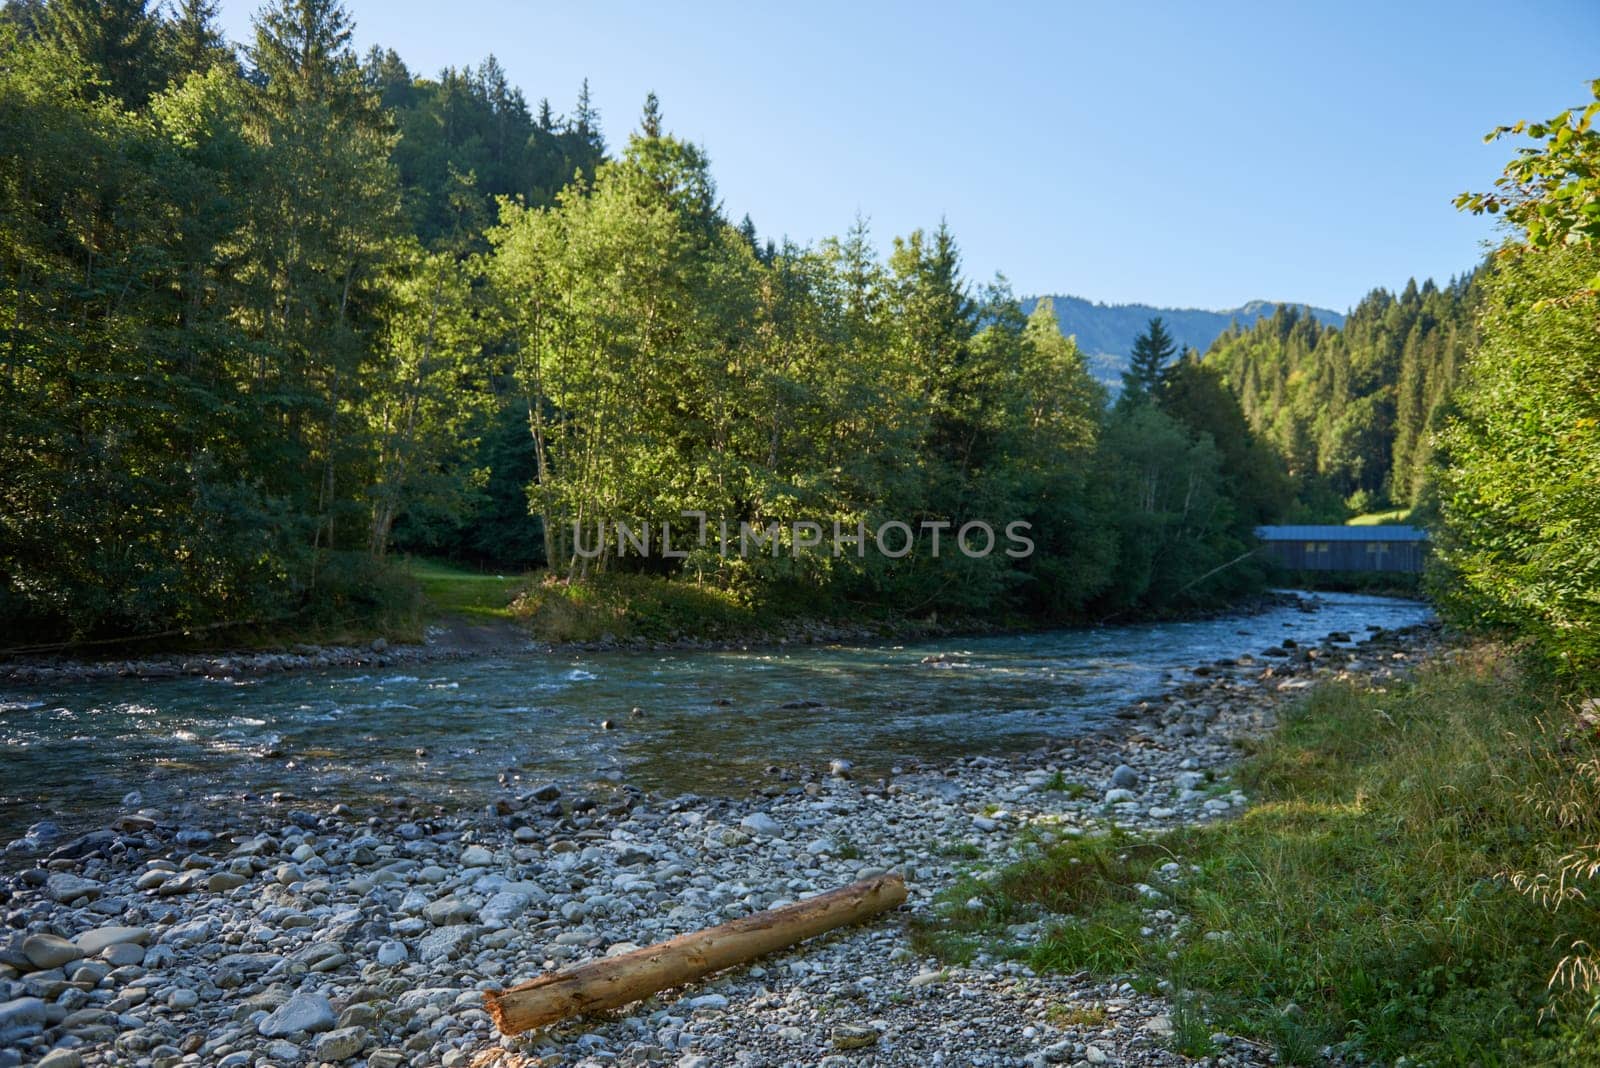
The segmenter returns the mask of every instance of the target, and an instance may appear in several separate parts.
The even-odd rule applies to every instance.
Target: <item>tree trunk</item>
[[[657,992],[757,958],[829,930],[866,919],[900,905],[907,897],[902,877],[890,874],[863,881],[776,909],[772,909],[614,957],[602,958],[543,976],[504,991],[484,991],[485,1007],[503,1034],[512,1035],[569,1017],[616,1008]]]
[[[442,281],[436,283],[431,298],[429,318],[421,356],[413,372],[409,389],[404,395],[404,428],[392,434],[385,426],[386,441],[380,463],[379,494],[380,506],[375,508],[369,543],[369,554],[377,560],[385,557],[392,526],[399,512],[403,485],[409,471],[411,454],[415,448],[417,414],[426,378],[431,372],[431,362],[437,328],[437,318],[442,286]]]

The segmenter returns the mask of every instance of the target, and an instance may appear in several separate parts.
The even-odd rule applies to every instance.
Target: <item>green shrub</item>
[[[375,559],[363,550],[325,553],[318,563],[314,583],[304,588],[301,612],[283,625],[298,640],[337,640],[381,634],[400,640],[420,640],[423,599],[418,585],[402,564]]]
[[[667,641],[686,637],[724,639],[752,636],[759,632],[760,620],[756,612],[726,591],[685,581],[632,573],[608,573],[573,582],[547,573],[531,581],[529,587],[514,603],[511,610],[542,639],[553,641],[594,641],[607,638]]]
[[[1600,294],[1581,291],[1600,271],[1600,246],[1589,244],[1507,260],[1488,283],[1480,327],[1482,338],[1458,400],[1458,410],[1441,435],[1444,463],[1437,475],[1441,529],[1435,550],[1440,566],[1433,583],[1435,595],[1453,619],[1463,624],[1510,628],[1531,638],[1566,671],[1579,675],[1600,673],[1600,556],[1593,547],[1600,526],[1600,332],[1595,326]]]

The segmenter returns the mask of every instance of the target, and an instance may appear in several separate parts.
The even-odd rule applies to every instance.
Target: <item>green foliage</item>
[[[393,548],[520,571],[544,562],[543,532],[538,518],[529,516],[529,487],[536,479],[536,463],[526,402],[513,392],[496,390],[493,404],[475,413],[462,432],[466,483],[449,487],[455,490],[434,509],[427,501],[412,501],[397,519],[392,534]]]
[[[1040,788],[1044,790],[1062,792],[1072,799],[1079,799],[1089,794],[1089,788],[1081,782],[1068,781],[1058,769]]]
[[[1228,483],[1235,475],[1224,468],[1224,458],[1211,434],[1188,425],[1150,403],[1117,406],[1106,425],[1098,471],[1112,503],[1107,519],[1116,533],[1117,551],[1110,582],[1097,601],[1103,610],[1123,611],[1135,605],[1193,607],[1222,600],[1260,582],[1260,572],[1247,555],[1254,519],[1241,515],[1240,503],[1229,494]]]
[[[571,524],[599,519],[685,530],[684,510],[755,527],[809,520],[850,531],[891,518],[957,524],[982,518],[999,530],[1055,498],[1070,502],[1092,452],[1100,402],[1075,349],[1053,327],[1025,321],[1007,291],[969,295],[951,235],[917,233],[898,243],[887,267],[875,259],[863,228],[816,251],[786,246],[764,259],[748,235],[719,218],[706,161],[696,149],[664,135],[633,138],[622,158],[599,168],[593,186],[570,189],[548,210],[504,206],[488,271],[533,431],[536,465],[532,499],[546,537],[546,557],[573,579],[595,571],[662,567],[617,555],[613,539],[592,562],[577,552]],[[875,554],[834,558],[829,551],[734,559],[697,547],[681,571],[781,602],[825,586],[835,599],[958,611],[986,608],[1031,575],[1002,554],[976,561],[951,551],[952,528],[936,561],[925,533],[917,554],[898,566]],[[1072,593],[1065,607],[1081,608],[1085,595]]]
[[[323,638],[336,640],[351,635],[358,636],[374,630],[408,641],[421,640],[423,602],[418,587],[404,569],[359,550],[327,552],[321,559],[317,579],[317,594],[295,618],[301,640]]]
[[[1389,1064],[1403,1055],[1427,1064],[1586,1064],[1597,1036],[1586,1018],[1587,1000],[1545,986],[1566,945],[1592,931],[1600,911],[1589,901],[1570,900],[1559,913],[1543,909],[1512,886],[1512,874],[1543,865],[1600,830],[1595,778],[1573,772],[1600,755],[1592,739],[1566,732],[1565,697],[1539,674],[1525,675],[1499,650],[1489,649],[1422,672],[1413,684],[1385,690],[1333,683],[1316,689],[1246,761],[1239,774],[1255,805],[1235,819],[1146,838],[1120,834],[1071,840],[1001,872],[998,878],[953,887],[923,944],[971,948],[1005,938],[1005,925],[1044,918],[1054,925],[1037,944],[1011,949],[1039,968],[1133,976],[1134,982],[1169,981],[1192,1018],[1188,1035],[1220,1029],[1271,1041],[1288,1063],[1313,1063],[1327,1044]],[[1176,936],[1150,914],[1168,908],[1185,920]],[[1159,870],[1175,861],[1177,878]]]
[[[1441,417],[1473,336],[1472,313],[1478,297],[1478,274],[1451,281],[1446,287],[1410,282],[1399,296],[1376,289],[1357,305],[1341,328],[1327,327],[1296,307],[1282,306],[1249,329],[1234,328],[1218,338],[1204,359],[1236,393],[1252,430],[1286,458],[1300,501],[1299,521],[1341,522],[1350,512],[1340,502],[1361,492],[1364,502],[1413,503],[1423,491],[1430,454],[1429,431]]]
[[[95,89],[131,108],[143,107],[163,80],[163,68],[157,57],[162,23],[148,0],[56,0],[44,6],[38,30],[45,45],[62,64],[86,71],[92,78]]]
[[[1241,529],[1279,521],[1295,493],[1282,456],[1250,427],[1239,400],[1216,369],[1191,355],[1166,371],[1157,397],[1161,410],[1184,425],[1193,437],[1208,437],[1217,448],[1227,496],[1234,502],[1234,510]]]
[[[249,80],[219,51],[207,4],[184,4],[170,23],[138,4],[50,4],[33,35],[0,26],[0,217],[5,363],[0,375],[5,512],[0,528],[6,630],[30,637],[76,638],[300,619],[307,626],[407,623],[409,610],[386,592],[391,573],[359,574],[348,553],[380,556],[392,501],[433,494],[459,445],[452,421],[474,411],[481,380],[460,370],[478,344],[466,334],[466,279],[448,263],[421,260],[403,233],[387,123],[348,51],[348,21],[335,3],[284,0],[259,15]],[[423,296],[442,289],[450,299],[430,306]]]
[[[1600,671],[1600,563],[1593,534],[1600,528],[1600,334],[1596,327],[1596,297],[1570,295],[1600,268],[1600,245],[1571,245],[1503,260],[1489,284],[1479,328],[1483,337],[1453,415],[1443,430],[1438,505],[1441,520],[1435,593],[1456,619],[1473,625],[1510,627],[1531,637],[1572,672]]]
[[[8,432],[0,442],[7,506],[0,520],[0,572],[7,576],[7,627],[30,639],[123,631],[137,633],[236,619],[272,618],[291,608],[296,596],[287,574],[287,549],[302,533],[281,496],[246,474],[255,453],[272,462],[263,403],[237,390],[225,362],[205,354],[227,330],[209,313],[190,255],[216,247],[226,228],[218,217],[221,181],[205,173],[207,153],[232,162],[243,153],[201,140],[225,105],[194,117],[184,138],[170,140],[95,91],[92,70],[68,63],[54,46],[19,41],[0,27],[0,181],[7,210],[0,214],[0,284],[6,357],[0,375],[0,406]]]
[[[606,586],[626,575],[674,578],[707,591],[708,629],[719,627],[715,598],[782,612],[1028,614],[1061,621],[1214,602],[1256,581],[1253,570],[1226,566],[1281,487],[1220,383],[1191,367],[1164,368],[1173,347],[1157,322],[1148,338],[1149,404],[1112,412],[1047,301],[1026,316],[1002,279],[974,287],[948,228],[910,233],[880,259],[863,225],[816,247],[780,246],[723,217],[705,151],[669,133],[659,100],[648,98],[638,132],[609,160],[586,84],[570,117],[530,109],[495,60],[418,79],[392,51],[351,52],[352,21],[338,0],[271,0],[240,58],[223,45],[209,0],[159,10],[143,2],[58,2],[12,12],[0,27],[0,409],[9,433],[0,445],[2,629],[73,640],[298,619],[342,626],[353,612],[402,621],[407,610],[359,596],[351,553],[368,557],[385,585],[405,571],[380,567],[392,547],[519,570],[542,564],[567,583],[548,609],[576,615],[550,631],[593,631],[625,588],[644,596],[632,632],[695,631],[649,584]],[[850,533],[902,520],[917,536],[909,557],[808,551],[725,557],[709,535],[683,559],[578,553],[573,523],[689,528],[683,512],[762,529],[804,520]],[[957,552],[956,530],[977,520],[999,533],[1030,523],[1033,556]]]
[[[435,253],[397,266],[401,276],[392,286],[379,344],[385,357],[381,373],[370,377],[365,406],[370,424],[366,431],[374,446],[374,467],[368,492],[372,509],[368,549],[377,558],[385,554],[395,520],[406,507],[416,517],[459,515],[476,488],[477,474],[471,467],[478,443],[469,436],[494,409],[479,345],[470,278],[464,266],[449,253]]]
[[[217,65],[234,65],[236,61],[231,49],[217,26],[216,20],[220,10],[219,0],[180,0],[174,6],[170,20],[163,25],[163,51],[170,78],[179,80],[190,74],[204,74]]]
[[[619,573],[592,576],[584,582],[573,582],[548,573],[534,579],[512,605],[513,614],[527,623],[538,638],[553,641],[591,641],[640,638],[655,641],[671,641],[687,637],[719,639],[747,638],[760,632],[760,620],[749,607],[722,590],[648,575]]]
[[[446,68],[434,79],[415,77],[396,53],[373,46],[362,62],[362,78],[381,100],[400,135],[392,153],[412,229],[427,247],[460,250],[481,247],[485,229],[494,222],[496,197],[509,197],[534,206],[548,205],[578,174],[588,181],[604,157],[604,145],[586,85],[571,119],[560,122],[544,103],[538,116],[532,114],[520,90],[509,84],[505,71],[492,54],[476,67]]]
[[[1178,348],[1159,315],[1150,319],[1144,332],[1136,337],[1131,350],[1129,367],[1123,376],[1122,399],[1129,403],[1136,403],[1142,399],[1154,397],[1160,391],[1169,361],[1178,354]]]
[[[1595,165],[1600,156],[1600,132],[1593,123],[1600,114],[1600,78],[1590,85],[1594,100],[1581,109],[1567,109],[1545,122],[1520,121],[1497,128],[1484,138],[1488,144],[1509,134],[1524,135],[1544,142],[1542,146],[1523,146],[1495,184],[1496,192],[1460,194],[1455,205],[1476,214],[1503,214],[1506,219],[1521,231],[1521,239],[1530,249],[1551,250],[1566,244],[1600,243],[1600,172]],[[1600,274],[1584,280],[1586,289],[1600,290]]]
[[[1564,113],[1546,124],[1519,124],[1500,130],[1546,139],[1543,148],[1523,148],[1498,184],[1499,193],[1462,198],[1463,207],[1490,212],[1504,206],[1508,219],[1522,229],[1509,239],[1488,282],[1478,324],[1481,339],[1463,388],[1440,436],[1443,447],[1436,506],[1442,527],[1434,587],[1454,619],[1474,625],[1511,628],[1532,639],[1570,674],[1600,675],[1600,558],[1595,551],[1595,531],[1600,529],[1600,233],[1600,138],[1589,125],[1600,108],[1600,98],[1580,115]]]
[[[1061,336],[1047,302],[1027,318],[1002,283],[974,293],[962,277],[955,239],[943,228],[898,239],[885,265],[874,258],[863,227],[817,251],[786,246],[765,256],[749,232],[720,218],[706,161],[694,147],[660,134],[633,137],[622,156],[542,210],[504,204],[487,265],[489,288],[528,413],[536,461],[531,497],[545,537],[545,557],[570,580],[617,570],[670,570],[661,560],[629,558],[609,537],[596,558],[579,552],[572,525],[606,520],[659,531],[688,512],[755,527],[809,520],[850,531],[891,519],[948,526],[938,559],[926,529],[907,559],[819,553],[729,559],[703,543],[675,570],[773,603],[811,598],[822,588],[835,603],[862,602],[910,611],[978,612],[1009,604],[1056,618],[1225,597],[1259,577],[1244,568],[1210,574],[1243,550],[1243,539],[1284,479],[1238,417],[1203,410],[1227,399],[1224,387],[1192,370],[1172,397],[1180,418],[1121,407],[1103,432],[1104,401],[1075,345]],[[954,528],[976,519],[1002,531],[1013,521],[1029,522],[1041,540],[1031,559],[952,553]]]

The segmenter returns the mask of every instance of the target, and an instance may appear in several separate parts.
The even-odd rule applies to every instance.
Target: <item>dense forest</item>
[[[1384,289],[1373,290],[1350,312],[1342,328],[1323,323],[1301,309],[1285,305],[1247,329],[1236,325],[1217,339],[1205,357],[1207,365],[1218,369],[1240,400],[1252,428],[1281,453],[1300,485],[1300,511],[1305,518],[1332,522],[1387,505],[1402,507],[1416,503],[1427,479],[1431,454],[1430,431],[1436,427],[1473,340],[1480,274],[1468,274],[1439,288],[1431,280],[1419,286],[1412,280],[1398,296]]]
[[[680,575],[756,605],[798,604],[815,613],[1029,612],[1060,620],[1194,605],[1227,597],[1258,579],[1244,555],[1252,526],[1278,511],[1259,468],[1270,463],[1216,374],[1188,359],[1164,383],[1110,405],[1045,305],[1026,316],[1003,282],[965,279],[955,238],[943,226],[895,238],[881,257],[860,219],[842,237],[807,247],[761,241],[752,222],[725,217],[704,149],[669,133],[653,95],[621,145],[609,147],[584,85],[570,113],[530,106],[493,59],[423,78],[388,50],[353,53],[349,15],[334,0],[273,0],[256,15],[252,40],[235,53],[216,32],[213,3],[190,0],[169,13],[138,0],[11,2],[0,25],[0,419],[8,428],[0,447],[0,628],[31,641],[150,634],[268,620],[300,627],[382,621],[414,609],[412,584],[390,561],[396,549],[547,570],[553,581],[577,582],[628,569]],[[696,548],[685,560],[577,553],[573,523],[676,521],[686,509],[737,524],[906,522],[918,535],[905,558],[807,549],[745,559]],[[970,521],[1033,524],[1032,556],[931,554],[931,540]]]
[[[0,283],[0,625],[12,645],[283,622],[295,632],[416,618],[417,588],[394,557],[415,553],[543,573],[545,584],[582,584],[629,572],[685,580],[753,608],[830,615],[1024,614],[1060,622],[1212,605],[1260,584],[1250,529],[1284,517],[1329,520],[1388,503],[1437,515],[1450,596],[1464,617],[1534,627],[1580,658],[1593,643],[1592,460],[1592,309],[1584,301],[1594,200],[1580,194],[1594,135],[1586,113],[1520,129],[1552,144],[1517,157],[1501,191],[1464,204],[1510,217],[1522,234],[1481,269],[1450,282],[1374,291],[1336,328],[1292,306],[1224,334],[1205,355],[1183,350],[1158,319],[1145,326],[1114,404],[1045,300],[1026,312],[1002,279],[967,279],[956,238],[943,224],[876,244],[865,219],[812,246],[773,242],[724,212],[706,149],[670,132],[654,94],[621,142],[609,145],[585,83],[567,112],[527,101],[494,59],[424,77],[385,48],[354,54],[348,13],[335,0],[273,0],[256,15],[252,40],[236,50],[221,38],[208,0],[159,9],[141,0],[10,0],[0,21]],[[680,556],[579,550],[583,526],[683,524],[685,511],[717,524],[781,530],[775,553],[728,554],[704,538]],[[802,543],[800,522],[851,532],[903,522],[914,538],[904,555]],[[1028,523],[1031,555],[950,553],[950,531]],[[1572,204],[1580,221],[1552,242],[1553,225]]]

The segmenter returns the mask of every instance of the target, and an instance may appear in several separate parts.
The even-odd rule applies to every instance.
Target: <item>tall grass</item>
[[[1482,647],[1420,673],[1412,684],[1386,689],[1336,684],[1315,689],[1243,763],[1237,776],[1256,803],[1237,819],[1148,838],[1115,835],[1071,841],[988,880],[955,888],[940,921],[922,934],[929,945],[956,954],[1003,939],[1006,925],[1045,915],[1051,927],[1042,941],[1010,949],[1043,969],[1132,975],[1138,984],[1183,992],[1183,1009],[1213,1027],[1272,1041],[1287,1063],[1309,1063],[1328,1045],[1389,1062],[1405,1056],[1424,1064],[1600,1064],[1600,1034],[1591,1021],[1581,967],[1565,965],[1579,983],[1548,985],[1574,943],[1600,930],[1600,911],[1579,889],[1554,910],[1518,886],[1551,884],[1547,875],[1600,839],[1600,756],[1592,731],[1571,714],[1575,701],[1543,676],[1525,673],[1503,649]],[[1178,930],[1152,918],[1163,907],[1180,917]]]

